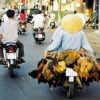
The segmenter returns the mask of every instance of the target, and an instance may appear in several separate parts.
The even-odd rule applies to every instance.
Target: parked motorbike
[[[20,68],[19,64],[23,63],[21,62],[20,61],[18,58],[19,49],[17,47],[16,41],[13,42],[5,41],[3,43],[3,57],[4,59],[2,64],[3,64],[5,68],[8,68],[10,72],[10,76],[13,77],[14,75],[14,71],[12,71],[16,68]]]
[[[35,39],[36,43],[37,43],[41,44],[43,40],[44,42],[45,38],[45,33],[43,32],[43,28],[35,28],[37,29],[32,29],[34,30],[33,37]]]
[[[50,28],[54,29],[56,26],[55,22],[50,22]]]

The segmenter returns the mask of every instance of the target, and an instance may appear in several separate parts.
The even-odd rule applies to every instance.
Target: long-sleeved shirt
[[[69,50],[70,49],[78,51],[80,48],[84,48],[86,50],[91,53],[93,53],[93,50],[88,41],[84,32],[82,31],[75,33],[71,33],[73,34],[64,31],[61,27],[58,27],[56,31],[54,33],[52,39],[53,41],[52,42],[47,49],[49,51],[58,51]]]

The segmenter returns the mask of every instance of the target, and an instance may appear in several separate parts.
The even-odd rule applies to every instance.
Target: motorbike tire
[[[67,96],[68,98],[72,98],[74,95],[74,84],[72,83],[68,86],[67,91]]]
[[[41,44],[41,41],[38,41],[38,44]]]
[[[10,73],[10,77],[13,78],[14,76],[14,72],[12,67],[9,68]]]

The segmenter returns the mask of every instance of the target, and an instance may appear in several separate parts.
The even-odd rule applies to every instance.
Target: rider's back
[[[43,15],[41,14],[37,14],[36,16],[35,14],[33,20],[34,24],[34,28],[39,28],[39,27],[43,28],[44,27],[44,23],[45,19]]]
[[[22,21],[26,20],[26,14],[24,13],[20,13],[20,20]]]
[[[16,21],[11,19],[12,20],[8,20],[7,22],[2,23],[2,27],[1,25],[2,29],[3,39],[7,41],[13,41],[17,40],[18,34],[18,29],[17,22]]]

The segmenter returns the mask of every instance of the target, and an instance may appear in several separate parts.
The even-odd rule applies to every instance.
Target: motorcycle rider
[[[20,15],[19,13],[19,18],[21,22],[25,22],[26,20],[26,16],[25,11],[26,10],[22,9]]]
[[[22,22],[25,26],[25,30],[26,28],[26,24],[27,26],[26,21],[26,17],[27,17],[24,9],[22,9],[18,17],[20,21],[19,23],[21,26]]]
[[[81,47],[87,50],[88,52],[93,53],[92,47],[90,45],[86,37],[84,32],[82,30],[83,25],[82,21],[77,15],[73,14],[67,14],[69,15],[65,15],[62,20],[61,22],[61,26],[58,27],[54,33],[52,37],[52,41],[53,40],[49,46],[46,51],[61,51],[69,49],[75,50],[79,51],[77,50],[80,50]],[[76,23],[75,23],[76,21],[80,21]],[[73,21],[72,23],[72,19],[74,19]],[[71,45],[74,44],[73,46]],[[66,45],[67,44],[69,45]]]
[[[34,29],[39,28],[45,29],[44,28],[45,18],[42,13],[42,11],[39,11],[38,14],[35,14],[31,22],[32,24],[33,22],[33,27]]]
[[[61,26],[59,26],[56,30],[53,35],[51,44],[48,47],[45,52],[45,56],[46,58],[48,56],[48,52],[51,51],[55,51],[60,52],[66,50],[74,50],[79,52],[80,54],[81,52],[81,50],[85,50],[86,51],[88,55],[87,56],[91,57],[91,59],[94,63],[96,65],[94,69],[97,69],[99,74],[100,74],[100,65],[98,63],[94,54],[94,52],[86,37],[85,33],[82,30],[83,24],[81,18],[74,14],[67,14],[69,15],[65,15],[63,18],[61,22]],[[81,84],[80,87],[82,87]]]
[[[1,25],[0,36],[2,37],[2,41],[9,41],[10,42],[17,41],[17,44],[16,42],[18,49],[19,47],[19,55],[18,58],[19,56],[18,61],[21,62],[26,62],[21,58],[24,56],[24,52],[23,48],[24,48],[23,44],[19,41],[18,40],[18,22],[15,20],[14,19],[15,11],[10,9],[7,11],[7,13],[8,21],[2,23]],[[2,45],[1,48],[2,49],[3,49]],[[0,60],[5,60],[3,59],[2,59]]]
[[[45,20],[45,18],[41,10],[40,12],[39,10],[38,14],[35,14],[31,22],[32,24],[33,22],[33,27],[34,31],[37,31],[38,28],[41,28],[42,32],[44,30]],[[34,32],[33,36],[34,35],[35,36],[37,32]],[[45,37],[44,31],[43,34]]]
[[[93,20],[92,27],[96,27],[97,26],[97,22],[98,14],[96,9],[94,9],[93,18]]]

